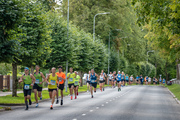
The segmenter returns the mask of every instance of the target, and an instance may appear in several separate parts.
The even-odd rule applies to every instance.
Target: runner
[[[146,76],[146,86],[148,83],[148,76]]]
[[[123,86],[125,86],[125,76],[124,72],[122,72],[121,77],[122,83],[123,81]]]
[[[91,91],[89,90],[90,84],[90,79],[89,75],[91,72],[90,70],[89,73],[86,77],[87,87],[87,92]]]
[[[130,84],[132,84],[134,80],[133,75],[131,75],[130,80]]]
[[[35,65],[37,66],[34,68],[36,68],[36,72],[34,74],[35,79],[36,79],[35,83],[33,87],[35,97],[36,103],[36,107],[38,107],[38,98],[39,97],[41,101],[42,99],[42,95],[41,97],[42,91],[42,84],[45,80],[46,82],[46,79],[42,72],[39,71],[40,68],[39,65]],[[38,92],[38,97],[37,96],[37,90]],[[43,82],[42,80],[43,77]]]
[[[120,71],[118,71],[117,78],[118,91],[118,92],[121,91],[121,77],[122,79]]]
[[[103,92],[104,90],[105,80],[106,76],[107,78],[106,73],[105,74],[103,69],[101,72],[101,74],[102,72],[104,76],[103,81],[102,88],[103,86]]]
[[[113,88],[113,75],[111,71],[110,74],[108,76],[109,83]]]
[[[95,73],[93,69],[92,69],[90,74],[89,75],[91,81],[90,84],[91,98],[93,98],[93,86],[94,88],[94,92],[96,92],[97,83],[97,79],[98,75]]]
[[[154,86],[155,84],[155,80],[156,80],[154,76],[153,81]]]
[[[149,77],[148,79],[148,83],[150,86],[151,82],[151,77]]]
[[[68,78],[67,76],[68,82],[68,84],[71,97],[71,101],[73,99],[73,95],[74,83],[74,79],[76,76],[75,72],[74,74],[73,72],[73,68],[70,68],[70,73],[67,74]]]
[[[144,76],[140,75],[140,80],[142,86],[143,84],[143,77]]]
[[[75,99],[77,99],[78,92],[79,84],[80,82],[81,84],[81,77],[77,74],[79,73],[75,71],[74,74],[75,72],[76,76],[74,79],[74,89]]]
[[[49,84],[48,85],[49,96],[51,100],[52,98],[51,103],[50,109],[53,109],[53,103],[54,103],[57,90],[57,86],[59,86],[58,77],[55,72],[56,72],[56,68],[54,66],[51,70],[52,73],[47,76],[47,81],[45,81]]]
[[[166,80],[163,78],[163,85],[165,85]]]
[[[101,92],[102,92],[102,89],[104,82],[105,77],[104,76],[102,72],[101,73],[101,74],[99,78],[99,84]]]
[[[159,83],[161,86],[162,79],[161,81],[161,76],[159,79]]]
[[[136,85],[139,84],[139,76],[137,74],[136,79]]]
[[[117,87],[116,86],[116,81],[117,77],[116,72],[115,70],[113,73],[113,83],[112,81],[113,85],[113,88]]]
[[[24,70],[25,74],[23,75],[22,75],[19,81],[19,83],[24,82],[23,90],[24,94],[25,103],[26,107],[25,110],[28,110],[29,106],[28,108],[28,105],[27,99],[29,99],[29,105],[31,105],[32,104],[31,99],[31,90],[35,82],[35,77],[31,74],[29,74],[29,68],[27,67],[26,66]]]
[[[155,77],[155,83],[157,86],[158,81],[157,77],[156,79]]]
[[[126,82],[126,86],[129,82],[129,77],[127,73],[125,77]]]
[[[60,89],[61,101],[60,105],[63,105],[63,96],[64,84],[65,80],[66,82],[66,77],[65,73],[62,72],[62,66],[58,66],[58,68],[59,72],[56,72],[57,77],[58,75],[59,86],[57,86],[57,90],[56,97],[57,98],[56,103],[57,105],[59,103],[58,96],[59,89]],[[57,83],[58,85],[58,82]]]

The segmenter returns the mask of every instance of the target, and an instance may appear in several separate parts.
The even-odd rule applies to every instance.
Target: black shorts
[[[122,81],[125,81],[125,79],[122,79]]]
[[[121,82],[122,81],[117,81],[117,83]]]
[[[135,80],[138,82],[140,80]]]
[[[80,85],[74,85],[74,89],[75,88]]]
[[[71,88],[71,86],[74,86],[74,83],[70,84],[68,84],[69,88]]]
[[[33,87],[33,89],[37,89],[37,91],[42,91],[42,87],[40,87],[35,83]]]
[[[152,82],[155,83],[155,81]]]
[[[129,80],[126,80],[126,82],[129,82]]]
[[[57,91],[57,89],[48,89],[48,92],[53,92],[54,90]]]
[[[31,95],[31,89],[27,90],[23,89],[24,95],[24,96]]]
[[[110,78],[109,81],[112,81]]]
[[[104,81],[100,81],[99,83],[104,83]]]
[[[90,83],[90,87],[91,86],[95,88],[97,87],[97,83]]]
[[[64,84],[59,84],[59,86],[56,86],[61,90],[65,89],[64,88]]]
[[[90,84],[90,81],[88,81],[86,82]]]

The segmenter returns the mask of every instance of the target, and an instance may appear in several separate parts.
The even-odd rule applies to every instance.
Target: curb
[[[178,104],[180,104],[180,102],[172,92],[167,88],[169,92],[173,97],[177,103]]]

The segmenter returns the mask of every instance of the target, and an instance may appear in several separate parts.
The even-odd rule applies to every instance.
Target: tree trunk
[[[176,76],[177,80],[180,80],[180,64],[177,64],[176,69],[177,71]]]
[[[12,69],[13,73],[12,76],[13,82],[13,86],[12,97],[17,97],[17,86],[18,82],[17,75],[17,64],[16,63],[12,63],[12,67],[13,71]]]
[[[165,67],[166,80],[167,81],[168,81],[168,77],[167,68],[167,61]]]
[[[31,65],[31,74],[34,74],[34,67],[35,66]]]

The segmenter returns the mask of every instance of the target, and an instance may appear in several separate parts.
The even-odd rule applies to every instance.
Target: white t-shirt
[[[148,81],[151,82],[151,78],[148,78]]]
[[[109,74],[108,77],[109,75],[109,80],[112,80],[113,78],[113,74]]]
[[[98,80],[103,81],[103,79],[104,75],[99,77],[101,78]]]

